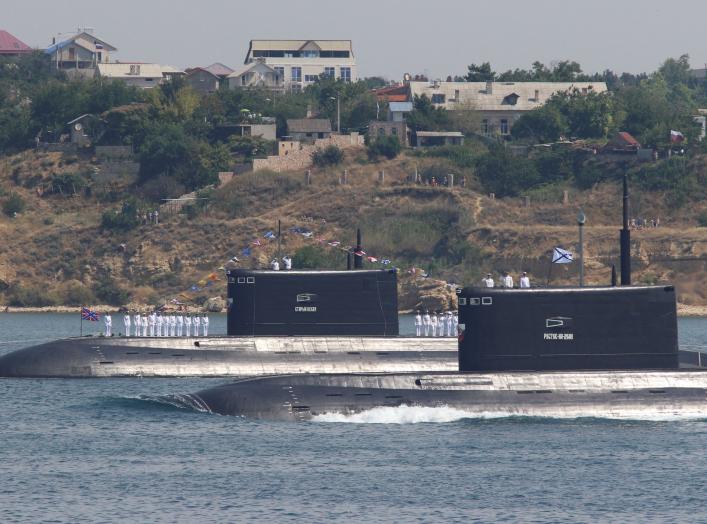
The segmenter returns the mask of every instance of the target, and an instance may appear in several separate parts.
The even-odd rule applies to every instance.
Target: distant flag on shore
[[[98,321],[100,316],[98,312],[95,312],[85,307],[81,307],[81,316],[82,320],[93,321]]]
[[[379,260],[376,257],[372,256],[368,256],[367,259],[370,262],[376,262]]]
[[[242,256],[247,257],[251,255],[251,249],[248,247],[247,247],[243,249],[241,253],[242,253]]]
[[[338,241],[331,241],[327,243],[329,244],[327,245],[333,246],[331,247],[336,247],[340,245],[340,242]]]
[[[365,256],[366,254],[366,252],[362,250],[359,250],[354,252],[354,255],[359,256]]]
[[[391,264],[391,261],[388,259],[383,259],[381,262],[382,264],[387,265]]]
[[[262,244],[260,240],[261,239],[257,239],[253,241],[252,240],[251,245],[256,246],[261,246]]]
[[[563,264],[571,263],[573,260],[573,254],[568,251],[558,247],[554,247],[552,258],[552,263]]]
[[[267,239],[272,239],[276,238],[276,236],[273,231],[269,231],[264,234],[264,238]]]

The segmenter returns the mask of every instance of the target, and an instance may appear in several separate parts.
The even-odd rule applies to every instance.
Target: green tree
[[[367,153],[369,157],[373,159],[380,156],[383,156],[389,159],[392,159],[398,156],[402,148],[400,141],[397,136],[382,136],[374,139],[367,144]]]
[[[513,155],[502,145],[498,145],[491,148],[487,154],[483,155],[477,160],[476,173],[485,190],[494,193],[497,197],[518,196],[523,190],[533,187],[542,181],[534,163],[526,158]]]
[[[511,132],[513,137],[517,139],[526,139],[531,141],[540,143],[557,141],[562,134],[567,132],[568,126],[565,118],[557,108],[551,105],[546,105],[539,108],[524,113],[514,124]]]
[[[465,76],[466,82],[481,82],[492,81],[495,79],[496,73],[492,69],[490,62],[484,62],[478,65],[474,63],[468,66],[468,71]]]

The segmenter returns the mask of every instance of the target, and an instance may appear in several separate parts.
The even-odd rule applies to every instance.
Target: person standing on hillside
[[[108,337],[112,336],[112,319],[110,314],[106,313],[104,316],[105,328],[105,336]]]
[[[528,275],[527,277],[527,272],[523,272],[521,277],[519,281],[520,287],[522,289],[526,289],[530,288],[530,281]]]
[[[131,319],[130,314],[128,310],[126,310],[123,318],[124,326],[124,332],[126,337],[129,337],[131,332]]]
[[[426,310],[423,319],[424,335],[425,337],[429,336],[429,332],[431,327],[431,317],[429,313],[429,310]]]
[[[420,310],[417,310],[416,315],[414,321],[416,332],[416,336],[419,337],[421,336],[422,324],[422,316]]]

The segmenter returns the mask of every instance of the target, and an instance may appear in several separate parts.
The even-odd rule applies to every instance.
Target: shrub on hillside
[[[707,227],[707,210],[703,210],[698,216],[697,218],[698,224],[700,227]]]
[[[478,159],[476,173],[485,190],[496,195],[497,197],[518,196],[521,191],[534,187],[541,182],[541,178],[533,161],[526,158],[513,155],[503,147],[498,146],[491,149],[488,154],[484,155]]]
[[[338,147],[334,145],[330,145],[322,149],[315,150],[312,156],[312,161],[315,166],[322,167],[337,165],[341,163],[343,159],[343,151]]]
[[[75,280],[71,280],[63,284],[59,289],[57,293],[58,302],[63,305],[72,306],[80,306],[90,304],[95,300],[92,292],[85,285],[80,282]]]
[[[55,296],[47,291],[46,287],[40,286],[25,286],[17,285],[10,288],[7,294],[7,301],[8,305],[16,307],[43,307],[56,305],[57,301]]]
[[[26,204],[22,197],[16,193],[13,192],[3,203],[2,206],[3,212],[8,216],[13,216],[17,213],[21,213],[25,208]]]
[[[129,200],[124,202],[120,211],[109,210],[104,212],[101,219],[101,228],[107,230],[128,231],[134,228],[140,223],[137,214],[137,206],[135,200]]]
[[[367,151],[369,158],[373,159],[377,157],[383,156],[389,159],[392,159],[398,156],[402,148],[399,139],[395,136],[386,136],[377,138],[369,142],[367,146]]]
[[[103,273],[105,274],[100,275],[97,283],[94,289],[94,293],[98,300],[107,304],[117,306],[123,305],[129,301],[129,293],[118,285],[109,274]]]
[[[338,250],[328,250],[315,246],[305,246],[296,251],[293,257],[293,267],[297,269],[343,269],[346,264],[346,254]]]

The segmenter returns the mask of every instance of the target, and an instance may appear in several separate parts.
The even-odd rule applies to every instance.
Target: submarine
[[[627,180],[624,176],[624,223],[620,234],[621,256],[621,287],[612,279],[612,286],[529,289],[506,289],[467,287],[458,290],[459,330],[457,349],[457,370],[450,372],[303,374],[242,379],[187,395],[191,405],[208,412],[257,419],[302,421],[328,415],[348,415],[388,407],[448,407],[457,409],[471,417],[486,416],[591,417],[638,418],[645,416],[707,417],[707,373],[700,352],[680,351],[678,344],[676,289],[672,286],[631,286],[630,240]]]
[[[362,269],[362,257],[355,256],[354,269],[341,271],[278,271],[231,268],[226,270],[228,290],[227,336],[178,338],[170,337],[75,337],[25,348],[0,356],[0,377],[70,378],[105,377],[241,377],[290,373],[320,373],[434,371],[454,370],[456,366],[456,341],[454,337],[426,338],[399,336],[397,290],[397,271],[390,269]]]

